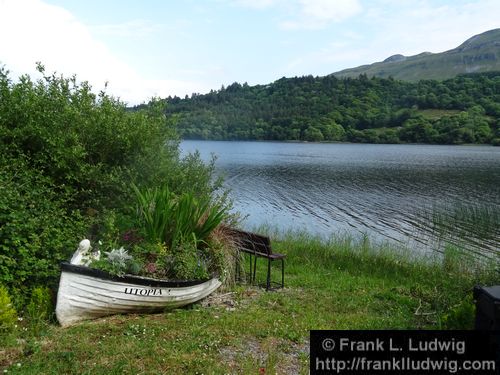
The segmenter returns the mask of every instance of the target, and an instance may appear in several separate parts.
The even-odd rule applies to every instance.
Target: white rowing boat
[[[159,280],[150,278],[128,275],[121,277],[111,275],[103,271],[76,264],[62,263],[62,270],[57,298],[56,315],[61,326],[66,327],[83,320],[87,320],[109,315],[125,313],[158,312],[166,309],[178,307],[193,303],[204,298],[216,290],[221,284],[220,280],[216,278],[202,281],[179,281]]]

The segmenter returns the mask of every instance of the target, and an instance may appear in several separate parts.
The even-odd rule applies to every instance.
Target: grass
[[[425,118],[432,120],[437,120],[443,117],[447,116],[451,116],[459,114],[461,112],[460,110],[438,109],[426,109],[422,110],[418,110],[418,113],[422,114]]]
[[[472,231],[479,236],[489,237],[499,235],[498,231],[500,227],[500,210],[495,206],[491,204],[484,204],[480,205],[476,204],[458,203],[445,205],[442,207],[435,207],[433,211],[433,223],[436,228],[448,232],[453,228],[459,227],[464,232]],[[465,231],[462,227],[466,227]]]
[[[324,241],[304,233],[272,235],[274,251],[287,253],[285,289],[266,293],[262,288],[241,284],[190,307],[153,315],[112,316],[63,329],[55,325],[47,325],[36,335],[30,335],[29,326],[0,351],[0,370],[10,374],[154,374],[164,373],[209,374],[235,373],[254,374],[264,367],[266,373],[293,374],[308,374],[308,339],[310,329],[401,329],[460,328],[457,317],[469,310],[471,290],[476,283],[499,283],[498,274],[483,265],[472,264],[452,255],[433,259],[416,259],[403,251],[372,244],[367,238],[337,237]],[[266,269],[262,260],[258,267],[258,279],[263,283]],[[465,318],[465,326],[471,327],[473,317],[470,313]],[[272,274],[277,279],[281,276],[277,267]]]
[[[450,202],[440,206],[434,206],[429,212],[424,213],[432,225],[433,236],[440,240],[464,249],[464,253],[475,253],[479,255],[498,259],[498,239],[500,235],[500,212],[497,206],[490,204],[484,204],[480,205],[457,202]],[[459,244],[467,242],[472,243],[473,247]]]

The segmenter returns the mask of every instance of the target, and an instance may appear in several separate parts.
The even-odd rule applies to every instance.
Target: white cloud
[[[268,8],[276,4],[280,0],[235,0],[234,3],[235,5],[256,9],[263,9]]]
[[[262,10],[270,8],[275,8],[288,19],[279,23],[280,28],[287,30],[308,29],[321,29],[333,22],[338,22],[351,17],[359,13],[362,9],[359,0],[233,0],[231,4],[247,8]]]
[[[396,53],[411,55],[426,51],[435,52],[442,52],[456,47],[467,39],[482,32],[499,27],[498,14],[500,14],[500,2],[496,0],[473,1],[464,3],[451,3],[454,5],[443,5],[437,6],[428,1],[422,0],[412,2],[411,4],[403,2],[398,7],[392,6],[384,8],[378,3],[373,4],[373,8],[366,10],[369,16],[368,21],[372,24],[380,25],[375,32],[370,35],[372,47],[387,56]]]
[[[31,75],[35,74],[35,63],[40,60],[49,72],[55,71],[66,76],[76,74],[78,79],[89,81],[97,91],[109,81],[108,92],[131,104],[141,103],[156,95],[166,96],[175,94],[182,95],[206,89],[193,82],[166,79],[152,80],[146,79],[125,62],[117,58],[104,43],[94,39],[88,27],[79,21],[69,12],[63,8],[47,4],[40,0],[0,0],[0,61],[11,73],[11,78],[27,73]],[[105,26],[102,31],[126,34],[126,25],[117,26]],[[135,31],[140,28],[144,32],[151,32],[143,21],[131,25]]]
[[[361,10],[361,6],[357,0],[338,0],[334,1],[328,0],[301,0],[299,1],[302,6],[302,11],[305,16],[318,20],[337,21],[350,17],[356,14]]]
[[[99,34],[115,36],[127,38],[138,39],[146,37],[156,33],[163,29],[165,25],[151,23],[151,22],[146,20],[138,19],[118,24],[114,24],[100,25],[92,27],[91,30]]]
[[[456,47],[474,35],[499,27],[500,1],[490,0],[455,2],[447,5],[426,0],[405,1],[387,0],[364,2],[365,7],[357,19],[357,28],[346,26],[347,22],[333,26],[330,40],[323,45],[293,58],[282,68],[288,75],[315,74],[328,74],[344,69],[381,61],[394,54],[414,55],[426,51],[439,53]]]
[[[298,4],[300,9],[299,14],[292,20],[285,21],[280,24],[281,28],[290,30],[297,29],[321,29],[333,22],[339,22],[351,17],[361,12],[362,7],[358,0],[338,0],[334,1],[330,0],[298,0]]]

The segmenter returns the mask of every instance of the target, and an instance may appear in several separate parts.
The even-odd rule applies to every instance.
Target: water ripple
[[[427,250],[437,249],[444,241],[436,227],[443,231],[449,223],[449,233],[458,227],[466,234],[459,239],[475,252],[499,251],[499,233],[493,229],[487,236],[474,230],[469,223],[457,224],[450,214],[446,220],[436,216],[436,207],[468,205],[474,207],[486,204],[500,213],[500,148],[473,146],[363,145],[335,144],[308,144],[261,142],[230,142],[186,141],[181,146],[185,152],[197,150],[208,159],[213,151],[218,157],[216,168],[226,176],[225,185],[232,190],[236,208],[248,216],[248,227],[270,222],[282,228],[306,229],[312,232],[328,236],[333,232],[347,230],[367,234],[376,239],[405,243],[412,242]]]

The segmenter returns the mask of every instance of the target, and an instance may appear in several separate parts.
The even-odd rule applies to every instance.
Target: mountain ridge
[[[340,78],[353,78],[365,73],[369,77],[393,78],[402,80],[415,82],[424,79],[433,79],[442,80],[455,77],[460,74],[485,72],[500,71],[500,27],[472,36],[457,47],[440,53],[423,52],[416,55],[406,56],[399,54],[392,55],[382,61],[343,70],[330,74]]]

